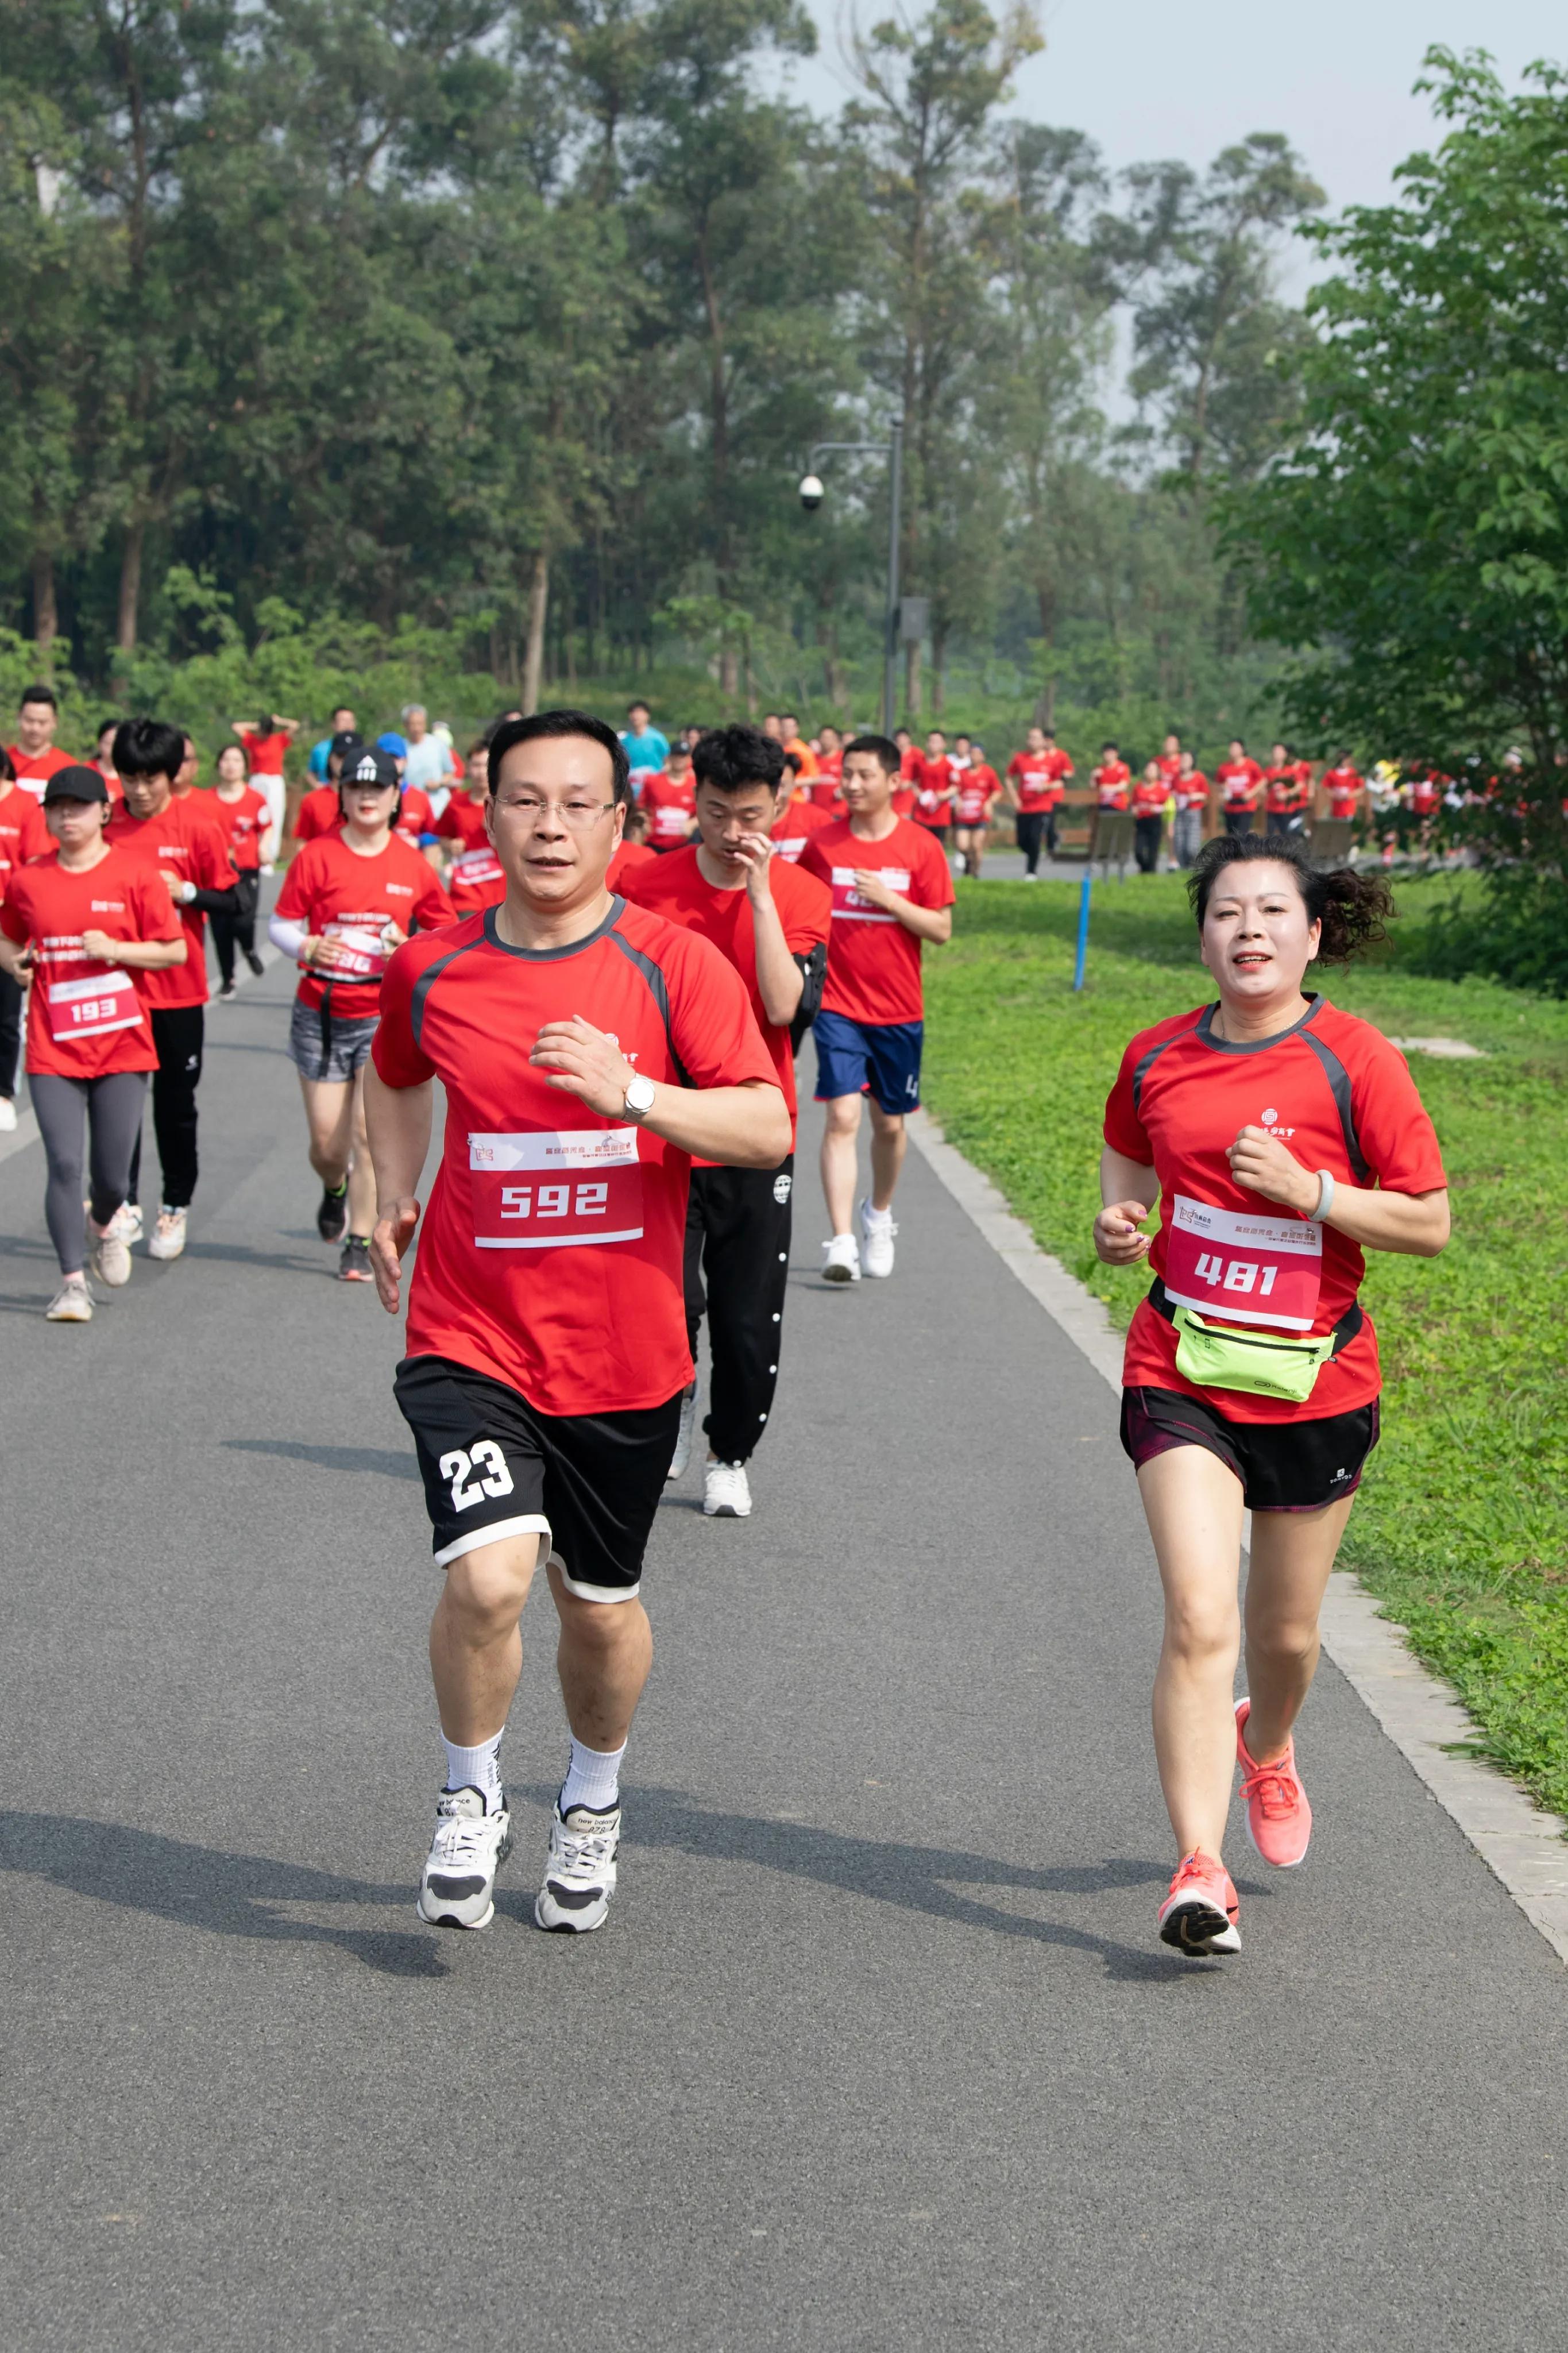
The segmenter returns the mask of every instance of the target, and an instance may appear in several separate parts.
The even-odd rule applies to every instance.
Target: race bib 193
[[[47,990],[48,1017],[52,1039],[58,1043],[139,1026],[142,1012],[133,981],[124,970],[112,969],[95,976],[74,978],[51,985]]]
[[[1210,1318],[1250,1325],[1310,1332],[1316,1317],[1321,1274],[1322,1229],[1315,1223],[1293,1219],[1275,1219],[1217,1208],[1177,1194],[1166,1239],[1163,1285],[1169,1298]]]
[[[642,1172],[638,1158],[638,1130],[630,1125],[584,1131],[468,1134],[474,1243],[479,1249],[531,1249],[616,1243],[638,1240],[643,1234]]]

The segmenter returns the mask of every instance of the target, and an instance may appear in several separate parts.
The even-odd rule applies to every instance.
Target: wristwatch
[[[638,1074],[632,1079],[626,1091],[624,1102],[625,1113],[628,1118],[640,1121],[652,1108],[657,1096],[655,1083],[645,1075]]]

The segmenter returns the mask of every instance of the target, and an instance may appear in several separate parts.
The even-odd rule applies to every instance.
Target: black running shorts
[[[1121,1429],[1122,1447],[1136,1467],[1184,1444],[1199,1446],[1220,1459],[1242,1484],[1246,1506],[1255,1511],[1305,1512],[1320,1509],[1352,1494],[1360,1484],[1365,1461],[1379,1438],[1379,1402],[1335,1416],[1267,1423],[1244,1423],[1226,1419],[1204,1398],[1157,1388],[1130,1388],[1123,1390]]]
[[[432,1529],[435,1563],[442,1567],[483,1545],[529,1532],[545,1536],[569,1590],[589,1600],[618,1602],[637,1595],[645,1547],[663,1490],[678,1431],[681,1392],[653,1409],[563,1418],[541,1413],[510,1387],[444,1357],[418,1356],[402,1360],[394,1382],[396,1401],[414,1435]]]

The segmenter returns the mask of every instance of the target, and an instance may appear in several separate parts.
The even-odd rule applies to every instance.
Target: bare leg
[[[907,1148],[907,1135],[903,1115],[885,1113],[872,1099],[871,1103],[872,1137],[871,1141],[872,1207],[880,1212],[890,1208]]]
[[[1256,1763],[1270,1762],[1284,1755],[1293,1725],[1313,1678],[1320,1652],[1319,1615],[1327,1582],[1354,1499],[1352,1495],[1313,1513],[1255,1513],[1245,1607],[1247,1679],[1251,1705],[1246,1746]]]
[[[568,1721],[574,1736],[588,1747],[604,1752],[624,1746],[653,1661],[651,1630],[640,1599],[602,1604],[572,1595],[552,1559],[546,1569],[560,1621],[557,1665]]]
[[[826,1119],[820,1152],[821,1179],[833,1235],[851,1232],[858,1171],[857,1140],[860,1124],[861,1097],[858,1094],[827,1100],[825,1105]]]
[[[494,1737],[505,1725],[521,1671],[521,1647],[519,1621],[536,1566],[542,1538],[531,1533],[504,1538],[463,1556],[450,1565],[430,1628],[429,1652],[442,1731],[454,1745],[474,1747]]]
[[[1157,1556],[1165,1601],[1164,1634],[1153,1694],[1153,1727],[1160,1778],[1180,1855],[1198,1849],[1218,1860],[1222,1855],[1235,1767],[1234,1683],[1240,1640],[1238,1588],[1243,1498],[1240,1483],[1218,1458],[1201,1448],[1183,1445],[1140,1467],[1138,1484]]]
[[[312,1080],[301,1076],[300,1082],[308,1125],[310,1165],[325,1186],[334,1189],[345,1180],[354,1140],[353,1101],[354,1089],[351,1082]]]
[[[352,1150],[348,1178],[349,1233],[368,1238],[374,1225],[376,1187],[366,1130],[363,1094],[363,1069],[355,1075],[353,1086],[352,1120]]]

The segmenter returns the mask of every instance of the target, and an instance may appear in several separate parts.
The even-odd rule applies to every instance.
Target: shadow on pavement
[[[214,1850],[139,1829],[79,1818],[0,1810],[0,1869],[40,1878],[81,1895],[212,1933],[269,1943],[334,1945],[367,1968],[393,1977],[432,1979],[447,1974],[436,1948],[435,1933],[336,1926],[289,1915],[281,1907],[349,1905],[409,1910],[416,1883],[380,1886],[271,1859]]]
[[[302,1461],[327,1470],[369,1472],[418,1482],[420,1474],[412,1454],[405,1455],[390,1450],[320,1445],[290,1440],[251,1439],[232,1439],[219,1441],[226,1450],[247,1451]]]

